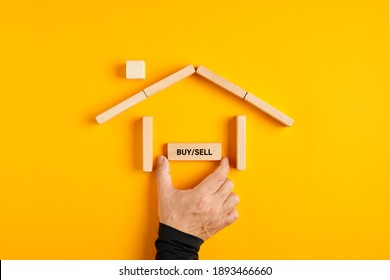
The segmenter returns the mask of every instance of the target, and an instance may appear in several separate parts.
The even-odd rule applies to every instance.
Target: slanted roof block
[[[201,65],[196,70],[192,64],[153,84],[140,92],[108,110],[96,117],[97,122],[101,124],[122,112],[144,100],[148,97],[190,76],[195,73],[203,77],[230,92],[240,98],[243,99],[281,123],[287,126],[291,126],[293,124],[294,120],[269,104],[263,101],[251,93],[250,93],[238,86],[215,73]]]
[[[248,92],[245,97],[244,100],[248,102],[262,111],[280,122],[285,125],[291,127],[294,121],[293,119],[283,113],[267,103],[257,97],[251,93]]]
[[[190,76],[195,73],[195,69],[193,65],[190,65],[178,71],[163,79],[148,87],[144,89],[144,91],[147,97],[149,97],[154,94],[178,82]]]
[[[243,89],[229,81],[215,73],[200,65],[196,70],[196,74],[197,74],[205,78],[215,84],[221,87],[239,97],[243,99],[245,96],[247,92]]]

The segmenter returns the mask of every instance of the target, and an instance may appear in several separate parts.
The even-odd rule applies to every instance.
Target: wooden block
[[[246,168],[246,116],[240,115],[236,117],[236,168],[239,170],[245,170]]]
[[[144,91],[147,97],[149,97],[154,94],[178,82],[186,78],[195,73],[195,69],[192,64],[174,73],[167,77],[148,87],[144,89]]]
[[[168,159],[171,160],[193,161],[208,160],[221,160],[221,143],[168,143]]]
[[[145,92],[141,91],[113,107],[102,113],[96,117],[96,121],[100,124],[101,124],[112,118],[122,112],[133,106],[146,99],[148,97],[143,93]]]
[[[244,100],[248,102],[267,114],[269,115],[283,124],[290,127],[293,124],[294,120],[288,116],[278,110],[267,103],[263,101],[254,95],[248,92],[245,97]]]
[[[148,172],[152,172],[153,170],[153,117],[149,116],[144,116],[142,119],[142,136],[143,148],[142,146],[143,152],[143,171]]]
[[[126,79],[145,79],[145,62],[142,60],[127,60],[126,63]]]
[[[196,74],[197,74],[205,78],[228,91],[241,98],[244,98],[247,92],[243,89],[229,81],[215,73],[200,65],[196,70]]]

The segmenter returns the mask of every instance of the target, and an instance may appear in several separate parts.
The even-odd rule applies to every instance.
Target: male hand
[[[199,237],[204,241],[225,227],[233,223],[239,217],[236,208],[240,198],[232,192],[234,184],[227,176],[230,168],[227,157],[222,159],[218,168],[194,188],[186,190],[179,190],[174,187],[171,179],[169,162],[167,158],[163,156],[159,156],[157,164],[156,175],[158,190],[158,197],[159,203],[158,208],[159,222],[184,232]]]

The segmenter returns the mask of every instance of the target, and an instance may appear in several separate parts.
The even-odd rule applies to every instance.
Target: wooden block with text
[[[171,160],[194,161],[208,160],[210,161],[217,160],[221,160],[221,143],[168,143],[168,159]]]

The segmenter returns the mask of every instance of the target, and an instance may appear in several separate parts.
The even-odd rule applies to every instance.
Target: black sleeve
[[[157,251],[156,256],[156,260],[198,260],[198,252],[200,248],[204,241],[198,237],[185,233],[167,225],[161,223],[159,224],[158,237],[156,241],[155,240],[155,244]]]

